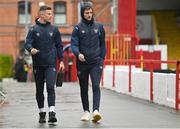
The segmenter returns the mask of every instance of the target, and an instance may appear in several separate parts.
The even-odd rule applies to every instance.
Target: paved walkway
[[[0,128],[51,128],[49,127],[58,128],[127,128],[125,127],[132,128],[160,128],[164,127],[171,128],[180,128],[180,112],[177,112],[173,109],[161,106],[141,100],[125,95],[119,94],[115,92],[103,89],[102,90],[101,112],[103,116],[103,118],[101,122],[97,124],[90,122],[92,121],[86,122],[79,121],[82,114],[82,108],[80,99],[79,94],[79,88],[77,83],[64,83],[63,88],[57,88],[56,93],[57,93],[56,110],[58,121],[58,123],[54,125],[49,125],[48,123],[42,124],[38,124],[38,112],[35,99],[35,90],[34,83],[18,83],[13,81],[4,83],[3,86],[6,90],[7,95],[6,102],[3,106],[0,107]],[[92,93],[90,89],[90,98],[92,98]],[[92,102],[92,100],[89,101]]]

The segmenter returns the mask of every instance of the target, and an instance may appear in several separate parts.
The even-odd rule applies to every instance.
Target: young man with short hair
[[[57,73],[56,68],[56,61],[58,57],[61,60],[59,65],[59,69],[64,70],[63,55],[63,45],[61,39],[61,35],[57,27],[51,25],[52,13],[52,11],[50,7],[46,6],[41,6],[39,12],[39,18],[36,19],[36,24],[32,27],[30,29],[26,38],[25,47],[30,53],[31,53],[33,61],[33,72],[35,77],[36,91],[36,98],[39,110],[39,123],[45,123],[46,121],[46,113],[44,109],[44,85],[46,81],[48,106],[49,108],[49,118],[48,122],[56,122],[57,120],[55,110],[55,85]]]

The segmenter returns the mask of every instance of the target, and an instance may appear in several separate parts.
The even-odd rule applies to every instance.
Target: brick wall
[[[23,25],[19,25],[18,22],[18,0],[1,0],[0,3],[0,17],[1,15],[0,22],[0,54],[9,54],[14,56],[14,60],[18,55],[20,46],[21,46],[20,42],[24,40],[26,36],[25,31],[25,26]],[[67,6],[67,24],[62,26],[60,26],[60,33],[61,31],[63,41],[68,42],[69,42],[71,33],[74,25],[77,24],[78,20],[78,2],[81,0],[59,0],[60,1],[65,1]],[[97,21],[103,23],[107,34],[112,32],[112,18],[110,8],[111,6],[109,0],[92,0],[93,2],[94,12],[97,17],[96,18]],[[39,1],[37,0],[29,0],[31,3],[31,18],[32,24],[33,24],[39,8]],[[42,0],[45,2],[45,3],[53,8],[53,2],[58,0]]]

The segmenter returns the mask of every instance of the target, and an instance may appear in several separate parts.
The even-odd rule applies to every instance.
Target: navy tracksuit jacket
[[[50,23],[42,24],[37,20],[36,21],[36,25],[30,28],[30,29],[26,38],[25,45],[24,45],[26,49],[30,52],[32,48],[35,48],[41,51],[34,55],[32,55],[33,63],[33,70],[35,78],[36,86],[36,98],[38,105],[39,109],[44,107],[44,93],[43,95],[44,87],[44,82],[46,81],[48,96],[48,106],[54,106],[55,104],[55,89],[54,89],[56,78],[56,59],[58,58],[63,61],[63,47],[61,39],[61,35],[57,27],[51,25]]]
[[[89,111],[88,89],[89,74],[90,75],[92,83],[93,93],[93,111],[95,110],[99,110],[100,100],[100,90],[99,85],[101,77],[103,67],[103,63],[105,56],[106,52],[105,41],[105,32],[103,27],[101,24],[94,22],[91,24],[87,24],[83,21],[74,27],[74,28],[71,39],[71,48],[77,59],[77,67],[78,75],[81,91],[81,95],[82,103],[84,111]],[[81,52],[85,57],[86,62],[81,62],[78,58],[78,56]]]

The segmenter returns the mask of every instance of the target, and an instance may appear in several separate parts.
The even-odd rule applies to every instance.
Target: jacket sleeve
[[[101,25],[100,28],[99,38],[100,40],[100,47],[101,51],[100,56],[102,59],[105,59],[106,51],[105,36],[105,31],[103,27],[103,25]]]
[[[80,52],[79,51],[79,31],[78,33],[79,30],[77,26],[75,26],[73,32],[72,31],[71,42],[71,49],[75,56],[77,57],[78,56]]]
[[[57,55],[60,60],[62,61],[63,59],[63,44],[61,39],[61,35],[60,32],[56,26],[55,31],[56,31],[55,36],[55,46],[57,51]]]
[[[33,29],[34,31],[33,27],[31,27],[28,32],[25,42],[24,46],[27,51],[28,49],[29,53],[33,47],[33,45],[32,45],[34,41],[33,34]]]

